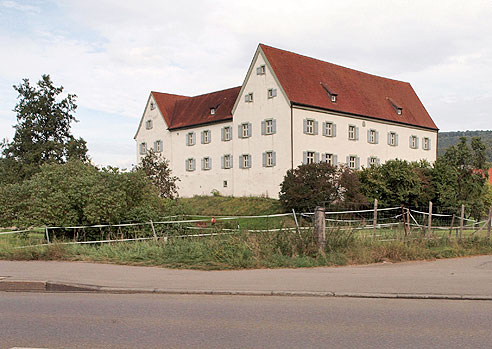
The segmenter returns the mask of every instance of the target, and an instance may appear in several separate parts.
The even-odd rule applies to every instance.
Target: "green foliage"
[[[160,198],[168,198],[173,199],[178,196],[176,181],[180,181],[178,177],[172,176],[172,172],[169,166],[169,162],[164,158],[156,154],[151,148],[142,159],[140,165],[136,169],[144,172],[158,190]]]
[[[491,163],[490,167],[492,167],[492,130],[486,131],[468,131],[446,132],[438,132],[438,154],[439,156],[443,155],[449,147],[457,145],[462,137],[469,139],[473,137],[480,137],[482,141],[485,146],[485,156],[488,162]]]
[[[31,85],[28,79],[24,79],[23,83],[13,87],[18,93],[19,100],[14,110],[17,114],[17,123],[15,127],[15,134],[12,143],[3,142],[2,149],[3,157],[0,162],[1,183],[15,183],[31,177],[34,173],[38,172],[41,165],[47,163],[64,163],[70,159],[87,160],[87,150],[86,143],[82,138],[77,139],[73,137],[70,131],[72,122],[77,122],[73,114],[77,107],[75,103],[76,95],[69,94],[61,100],[59,95],[63,92],[63,87],[55,87],[48,74],[43,76],[38,82],[36,87]]]
[[[316,206],[327,206],[334,203],[339,204],[345,202],[357,203],[366,201],[359,191],[359,181],[355,172],[343,166],[339,167],[335,167],[325,162],[317,163],[302,165],[293,170],[288,170],[281,185],[279,197],[281,203],[285,210],[289,210],[293,208],[299,212],[313,211]]]
[[[180,198],[179,201],[183,206],[186,214],[195,215],[206,215],[210,216],[217,215],[240,215],[240,216],[273,214],[281,212],[282,208],[278,200],[260,197],[241,197],[221,196],[218,194],[213,194],[213,196],[195,196],[191,198]]]
[[[364,169],[359,172],[359,177],[361,185],[361,192],[371,200],[378,199],[379,204],[383,207],[396,206],[403,204],[407,206],[417,206],[426,205],[429,200],[433,199],[433,189],[431,185],[432,168],[428,162],[409,162],[397,159],[388,161],[382,165],[369,167]]]
[[[46,225],[54,226],[86,225],[108,223],[119,223],[125,221],[147,221],[151,218],[155,218],[165,215],[170,206],[167,201],[160,199],[157,192],[141,171],[125,173],[113,168],[107,168],[100,170],[89,164],[78,161],[70,161],[65,164],[46,164],[40,167],[40,171],[30,179],[23,182],[0,186],[0,206],[4,209],[0,210],[0,226],[42,226]]]

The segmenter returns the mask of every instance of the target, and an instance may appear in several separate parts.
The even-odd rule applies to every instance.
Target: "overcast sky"
[[[258,43],[263,43],[377,75],[410,82],[441,131],[492,129],[492,0],[376,1],[359,0],[287,1],[242,1],[220,0],[203,1],[127,0],[0,0],[0,139],[12,139],[16,115],[12,111],[18,98],[12,87],[28,77],[32,83],[39,80],[42,74],[50,74],[55,84],[64,86],[66,92],[78,94],[77,123],[73,129],[75,135],[87,141],[91,158],[95,164],[128,167],[135,163],[136,153],[133,138],[150,90],[187,95],[195,95],[241,85]]]

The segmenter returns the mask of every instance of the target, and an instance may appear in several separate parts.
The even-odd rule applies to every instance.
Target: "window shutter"
[[[261,135],[265,135],[266,133],[266,121],[264,120],[262,121],[261,122]]]
[[[431,140],[429,137],[428,144],[428,150],[431,150]]]
[[[359,140],[359,127],[356,127],[355,130],[355,139],[358,140]]]
[[[189,139],[188,134],[185,134],[185,142],[187,146],[191,145],[189,143]]]
[[[378,144],[379,142],[379,133],[380,132],[376,131],[375,138],[375,143]]]
[[[257,75],[261,75],[261,67],[257,67],[256,70]]]
[[[266,167],[267,164],[266,159],[267,155],[266,152],[263,152],[262,155],[262,166],[265,167]]]
[[[359,169],[360,167],[360,158],[358,157],[356,157],[356,169]]]
[[[371,143],[370,134],[371,136],[371,131],[369,128],[367,131],[367,142],[370,143]]]
[[[272,91],[272,97],[276,97],[277,95],[277,89],[274,88]]]
[[[306,135],[307,133],[307,119],[304,119],[303,122],[303,131]]]
[[[307,151],[304,151],[303,154],[303,164],[307,164]]]
[[[251,137],[252,133],[252,124],[250,123],[248,123],[248,137]]]
[[[409,136],[409,147],[412,148],[412,136]]]
[[[202,158],[201,161],[201,169],[204,170],[205,168],[205,158]]]
[[[346,162],[347,166],[349,166],[350,160],[350,156],[347,156],[346,158]]]
[[[209,169],[212,169],[212,157],[210,157],[209,160]]]
[[[185,170],[188,171],[189,171],[189,169],[188,165],[189,159],[185,159]]]
[[[242,169],[243,167],[243,155],[240,155],[239,158],[239,168]]]
[[[275,166],[276,164],[276,152],[273,151],[272,154],[272,166]]]
[[[194,159],[192,159],[192,170],[195,171],[196,169],[196,160]]]
[[[391,132],[388,132],[387,135],[387,144],[390,145],[391,145]]]
[[[327,153],[321,153],[321,160],[322,162],[326,162],[327,161],[326,154]]]
[[[194,131],[192,134],[192,145],[195,145],[196,143],[196,135]]]
[[[315,152],[315,156],[314,161],[315,163],[319,163],[320,161],[320,156],[319,152]]]
[[[225,127],[221,128],[221,141],[224,141],[225,139]]]
[[[224,169],[225,167],[225,157],[223,156],[221,156],[221,168]]]
[[[245,96],[245,102],[249,102],[249,96],[247,93]]]
[[[395,145],[398,146],[398,134],[395,134]]]
[[[238,125],[238,138],[243,138],[242,131],[242,125]]]
[[[234,160],[233,162],[233,157],[230,153],[229,155],[230,157],[230,167],[228,168],[233,168],[233,164]]]
[[[337,155],[333,154],[332,158],[333,160],[332,159],[333,163],[333,166],[337,166],[338,164],[338,160]]]
[[[314,121],[314,135],[317,135],[318,133],[318,121]]]
[[[158,152],[156,151],[158,151],[157,146],[157,141],[155,141],[154,144],[154,151]]]
[[[368,157],[367,160],[367,168],[370,168],[370,165],[371,157]]]
[[[377,165],[380,165],[380,160],[378,157],[376,161]]]
[[[204,131],[202,131],[201,134],[201,142],[203,145],[205,140],[204,137]]]
[[[272,122],[272,134],[275,134],[276,132],[276,119],[273,119]]]
[[[419,147],[419,137],[416,137],[416,149],[420,148]]]
[[[323,136],[327,136],[327,122],[323,122],[322,125],[322,134]]]
[[[252,155],[250,154],[248,154],[249,160],[249,164],[248,168],[251,168],[252,166]]]

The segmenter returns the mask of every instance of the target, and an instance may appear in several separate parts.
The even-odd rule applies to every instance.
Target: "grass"
[[[205,215],[209,216],[218,215],[239,215],[243,216],[273,214],[283,211],[279,201],[274,199],[261,197],[233,197],[227,196],[215,195],[213,196],[195,196],[191,198],[181,198],[180,201],[183,206],[185,214],[196,215]]]
[[[0,259],[17,260],[56,260],[85,261],[109,263],[209,270],[286,267],[290,268],[374,263],[385,261],[396,262],[416,260],[446,258],[487,254],[492,254],[492,243],[484,237],[468,237],[460,241],[445,238],[429,239],[396,240],[383,242],[360,238],[355,234],[342,234],[336,230],[329,230],[327,234],[327,243],[325,251],[319,251],[310,231],[304,231],[300,234],[296,233],[280,232],[256,234],[243,232],[227,235],[197,238],[177,238],[167,240],[151,241],[89,245],[57,245],[23,248],[17,248],[20,242],[13,238],[0,240]]]

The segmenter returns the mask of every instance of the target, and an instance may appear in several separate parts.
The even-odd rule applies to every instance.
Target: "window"
[[[209,130],[205,130],[201,132],[201,143],[203,144],[207,144],[211,142],[211,131]]]
[[[195,133],[193,132],[188,132],[186,135],[186,145],[189,146],[193,146],[195,143]]]
[[[422,148],[425,150],[430,150],[430,138],[426,137],[424,137],[422,143]]]
[[[154,102],[152,100],[150,103],[150,109],[153,110],[157,107],[156,106]]]
[[[228,182],[229,181],[225,180],[223,182],[223,187],[226,188],[228,187]]]
[[[401,115],[402,113],[402,108],[397,108],[396,110],[398,115]]]
[[[349,125],[348,128],[348,139],[351,140],[358,140],[359,138],[358,131],[358,127],[357,127],[353,125]]]
[[[146,129],[149,130],[153,128],[153,125],[152,120],[147,120],[145,123]]]
[[[388,145],[393,146],[397,146],[398,144],[398,136],[396,132],[389,132],[388,135]]]
[[[140,155],[145,155],[147,151],[147,146],[145,142],[144,142],[142,143],[141,143],[139,147],[139,151]]]
[[[212,165],[212,161],[210,157],[205,157],[203,158],[202,159],[202,170],[210,170]]]
[[[228,169],[232,168],[232,156],[229,154],[225,154],[227,155],[222,156],[221,161],[222,159],[222,166],[220,166],[224,169]]]
[[[276,164],[276,153],[273,151],[268,151],[263,153],[263,167],[274,167]]]
[[[158,140],[154,142],[154,148],[155,152],[158,152],[159,153],[163,151],[163,142],[160,140]]]
[[[360,167],[360,158],[355,155],[351,155],[347,156],[347,164],[350,169],[359,169]]]
[[[268,98],[272,98],[277,96],[277,89],[271,88],[272,89],[268,89]]]
[[[370,129],[369,131],[368,129],[368,133],[367,137],[368,143],[375,144],[379,143],[378,142],[378,132],[376,130],[372,129]]]
[[[313,119],[304,119],[304,133],[306,134],[313,135],[317,135],[318,133],[318,122]]]
[[[409,144],[410,148],[414,149],[418,149],[418,137],[413,135],[409,137]]]
[[[374,156],[372,156],[368,158],[368,167],[372,167],[378,165],[379,165],[380,162],[378,158]]]
[[[256,71],[257,73],[257,75],[264,75],[266,71],[265,65],[260,65],[262,66],[257,67]]]
[[[239,161],[240,159],[239,166],[240,168],[244,169],[251,168],[251,155],[249,154],[242,154],[244,155],[240,155]]]
[[[245,95],[245,102],[249,103],[252,102],[253,102],[253,94],[252,92]]]
[[[268,135],[275,134],[276,132],[276,120],[274,119],[267,119],[263,121],[262,120],[261,129],[261,134],[264,135]]]
[[[232,127],[230,126],[225,126],[227,127],[223,127],[221,131],[221,140],[224,141],[230,141],[232,138]]]
[[[251,137],[252,131],[251,133],[252,126],[251,128],[251,123],[243,123],[239,125],[238,133],[240,138],[247,138]]]
[[[337,156],[331,153],[324,153],[322,157],[323,161],[333,166],[337,166]]]
[[[323,122],[323,135],[327,137],[335,137],[336,135],[336,125],[332,122]]]
[[[312,151],[305,151],[303,154],[303,164],[319,163],[319,153]]]
[[[210,108],[210,114],[213,115],[216,113],[216,108]]]
[[[193,158],[189,158],[185,160],[186,171],[195,171],[195,159]]]
[[[337,95],[331,95],[331,102],[335,103],[337,100]]]

